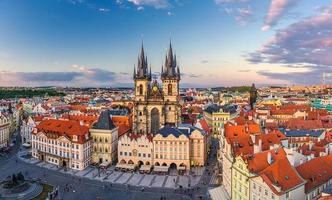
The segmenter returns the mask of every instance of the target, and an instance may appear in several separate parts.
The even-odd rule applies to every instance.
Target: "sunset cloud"
[[[286,12],[288,10],[296,4],[299,0],[271,0],[271,3],[267,14],[265,18],[264,26],[262,28],[263,31],[265,31],[269,30],[272,26],[276,25],[279,20]]]
[[[332,66],[332,6],[328,6],[320,13],[314,16],[309,17],[298,22],[294,23],[283,29],[278,30],[274,36],[258,50],[247,55],[247,60],[252,63],[263,63],[280,64],[295,68],[301,66],[311,70],[312,73],[316,75],[331,70]],[[277,76],[277,74],[263,72],[262,75]],[[293,78],[300,77],[301,73],[293,74]],[[310,79],[304,78],[305,81]]]

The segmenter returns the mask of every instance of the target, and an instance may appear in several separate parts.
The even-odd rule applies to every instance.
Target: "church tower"
[[[133,77],[135,84],[135,100],[140,101],[146,101],[147,99],[148,91],[151,80],[151,68],[149,73],[148,71],[148,65],[147,58],[144,52],[144,48],[142,43],[141,49],[140,56],[139,54],[137,65],[137,71],[135,66],[134,68],[134,72]]]
[[[162,68],[161,78],[162,82],[162,86],[155,80],[151,81],[151,67],[148,72],[148,64],[146,54],[145,56],[143,45],[142,46],[137,65],[134,69],[134,73],[133,78],[135,83],[133,117],[133,132],[144,134],[156,133],[164,126],[176,126],[180,121],[180,115],[181,111],[178,99],[179,97],[179,89],[180,73],[179,68],[177,65],[176,57],[173,53],[171,43],[166,57],[165,64]]]
[[[250,101],[249,99],[251,108],[252,110],[254,107],[255,102],[256,104],[257,96],[257,90],[254,83],[253,83],[250,90]]]
[[[169,47],[167,55],[166,53],[165,63],[161,70],[161,77],[163,88],[164,99],[166,104],[166,110],[167,110],[165,118],[166,124],[177,125],[180,121],[179,117],[180,111],[180,107],[178,103],[179,97],[179,89],[180,75],[180,71],[175,54],[173,54],[172,44],[170,42]]]
[[[137,67],[134,67],[133,80],[134,78],[134,107],[133,111],[134,111],[133,129],[135,133],[147,133],[147,111],[145,106],[148,98],[149,88],[150,88],[151,76],[151,68],[149,73],[148,71],[148,66],[147,57],[145,54],[143,45],[142,43],[141,49],[139,57],[138,55]]]

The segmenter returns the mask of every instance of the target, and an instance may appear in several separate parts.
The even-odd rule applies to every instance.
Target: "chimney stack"
[[[271,165],[273,161],[271,153],[272,152],[268,152],[267,157],[267,161],[269,165]]]

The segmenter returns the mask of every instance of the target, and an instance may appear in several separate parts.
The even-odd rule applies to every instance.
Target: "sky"
[[[125,87],[133,85],[132,74],[142,42],[153,72],[158,74],[164,61],[168,46],[171,41],[182,73],[181,87],[204,87],[250,85],[254,82],[258,85],[274,85],[321,84],[325,73],[325,82],[332,84],[332,0],[24,0],[0,0],[0,86],[64,86],[87,87]]]

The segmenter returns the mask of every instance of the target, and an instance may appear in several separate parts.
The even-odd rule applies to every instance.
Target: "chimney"
[[[259,138],[258,143],[257,145],[255,141],[257,140],[254,140],[254,154],[259,153],[262,151],[262,140],[260,139]]]
[[[268,152],[267,157],[267,161],[269,165],[271,165],[273,161],[271,153],[272,152]]]
[[[312,150],[313,144],[313,142],[311,141],[309,141],[309,150]]]

